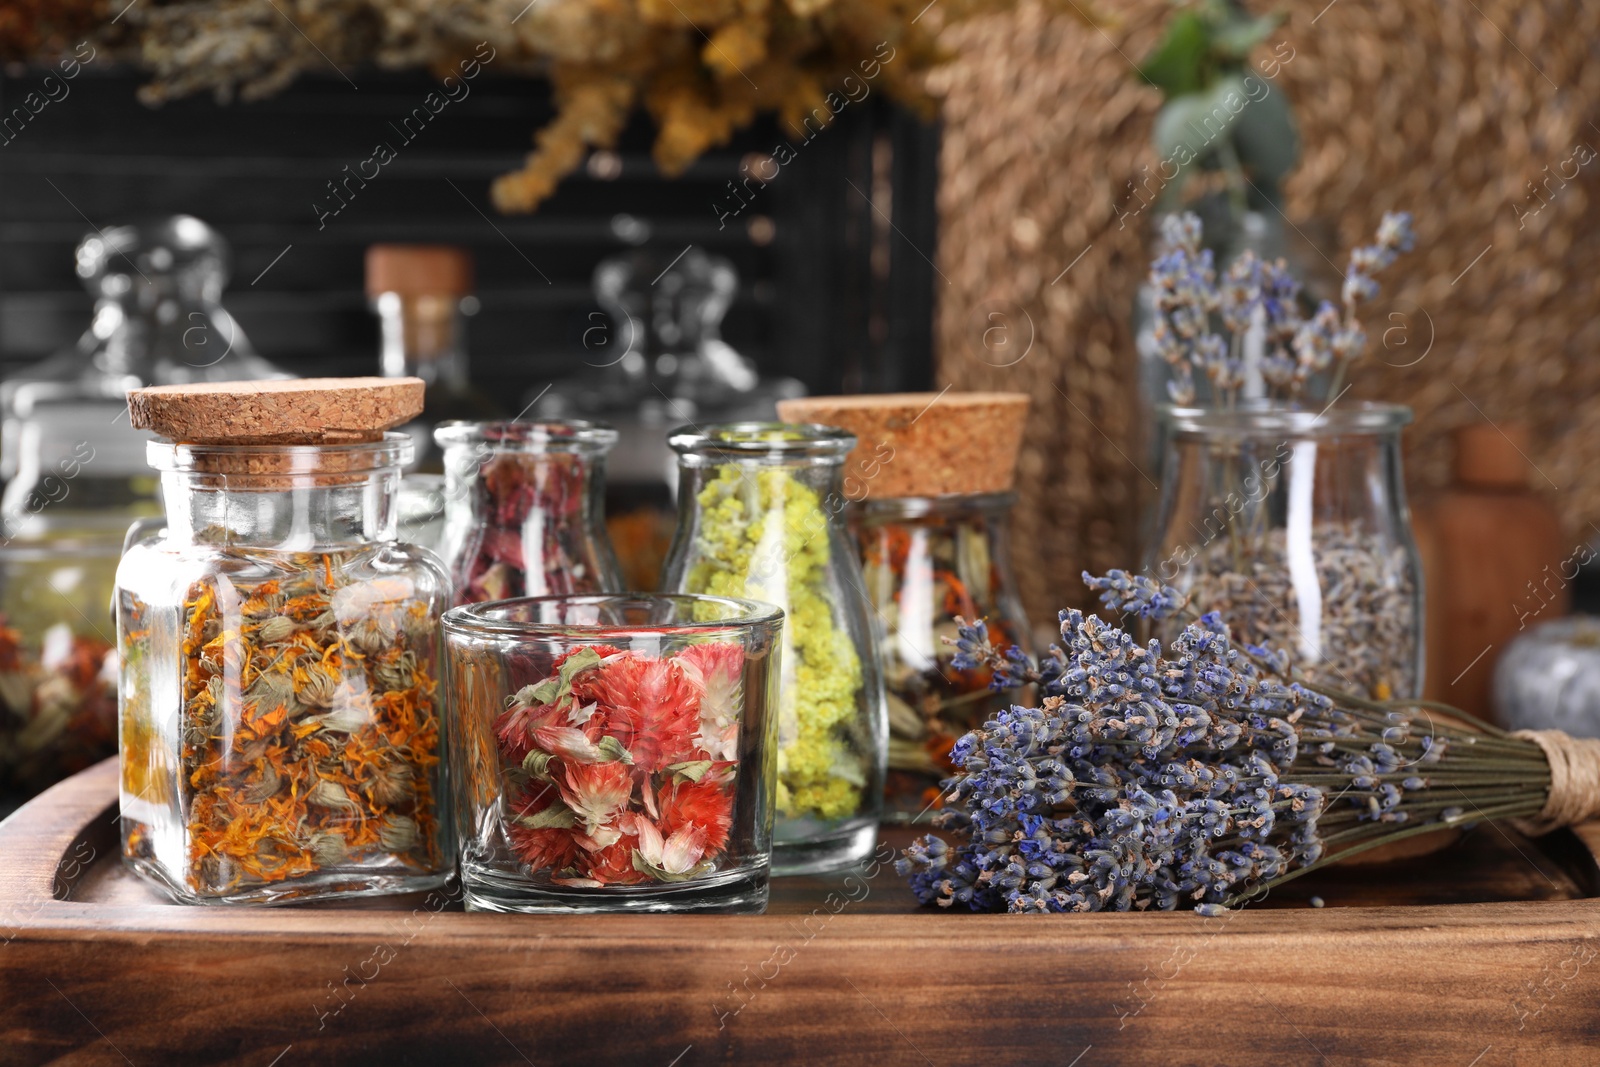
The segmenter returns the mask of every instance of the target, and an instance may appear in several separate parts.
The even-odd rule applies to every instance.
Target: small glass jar
[[[396,488],[412,442],[391,432],[376,442],[327,445],[194,445],[151,442],[147,460],[160,473],[167,523],[162,535],[134,540],[117,571],[117,626],[121,658],[122,838],[125,862],[183,903],[269,903],[433,888],[442,884],[453,866],[452,829],[444,803],[444,726],[437,695],[437,623],[448,602],[449,578],[433,553],[396,541]]]
[[[518,599],[452,608],[444,617],[448,691],[452,710],[452,758],[463,892],[468,909],[495,911],[764,911],[768,895],[780,647],[783,614],[770,605],[731,598],[625,594]]]
[[[1381,700],[1419,698],[1423,681],[1422,575],[1405,496],[1400,449],[1400,431],[1411,419],[1410,409],[1385,403],[1335,404],[1320,412],[1268,405],[1230,410],[1166,409],[1168,443],[1154,540],[1144,559],[1144,573],[1185,591],[1196,612],[1218,611],[1240,639],[1287,653],[1297,669],[1316,682],[1362,697]],[[1185,620],[1173,619],[1164,626],[1164,638],[1176,637]]]
[[[1029,647],[1030,634],[1011,569],[1009,526],[1013,492],[862,500],[849,508],[850,525],[860,546],[864,587],[878,622],[877,643],[884,670],[889,725],[886,818],[903,823],[930,818],[939,805],[942,781],[955,773],[948,755],[955,741],[1016,700],[1018,694],[993,692],[989,670],[958,671],[952,664],[958,619],[985,620],[995,646]]]
[[[778,756],[773,868],[776,874],[808,873],[851,866],[872,852],[881,811],[888,727],[883,686],[856,554],[842,520],[841,468],[856,439],[848,432],[820,425],[748,422],[677,431],[668,440],[679,456],[679,527],[665,568],[664,588],[681,593],[745,597],[782,607],[786,618],[778,711]]]
[[[457,605],[527,596],[564,595],[622,591],[621,577],[604,522],[604,459],[617,440],[617,431],[601,423],[573,420],[540,422],[446,423],[433,432],[443,450],[446,475],[444,557],[453,577]]]

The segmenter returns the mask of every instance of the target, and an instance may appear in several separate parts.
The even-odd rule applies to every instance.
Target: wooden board
[[[778,881],[767,916],[511,916],[464,913],[441,896],[271,909],[192,908],[168,904],[125,871],[116,856],[114,761],[107,761],[35,799],[0,829],[0,1063],[328,1063],[693,1064],[791,1062],[834,1064],[1293,1064],[1297,1063],[1586,1064],[1600,1063],[1600,824],[1530,842],[1505,826],[1481,825],[1450,851],[1391,864],[1329,871],[1293,882],[1263,903],[1208,921],[1190,913],[1023,917],[956,914],[917,908],[892,868]]]

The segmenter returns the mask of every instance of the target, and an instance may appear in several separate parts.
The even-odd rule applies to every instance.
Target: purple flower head
[[[1114,568],[1101,578],[1084,571],[1082,577],[1088,587],[1099,592],[1101,603],[1110,611],[1122,614],[1131,613],[1143,618],[1162,619],[1173,617],[1187,605],[1187,599],[1181,591],[1141,575],[1132,575]]]
[[[1188,212],[1168,215],[1159,220],[1159,247],[1163,250],[1181,250],[1192,254],[1198,252],[1202,235],[1202,225],[1198,215]]]

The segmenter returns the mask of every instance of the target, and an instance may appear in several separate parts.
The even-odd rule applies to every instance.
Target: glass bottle
[[[380,365],[383,376],[422,378],[426,387],[422,417],[403,429],[414,437],[416,464],[421,471],[436,473],[443,471],[443,459],[434,445],[432,429],[451,420],[481,421],[504,416],[500,406],[470,382],[466,337],[466,318],[477,311],[471,253],[465,248],[443,245],[376,244],[366,252],[366,291],[380,324]]]
[[[877,621],[877,644],[885,678],[889,725],[886,818],[903,822],[929,818],[940,802],[941,781],[955,772],[948,754],[956,740],[1019,698],[1017,694],[991,691],[988,670],[962,671],[952,666],[958,618],[985,620],[994,645],[1028,648],[1032,641],[1012,571],[1009,540],[1010,513],[1016,494],[997,492],[923,497],[869,498],[849,506],[849,521],[861,551],[863,585]]]
[[[670,592],[742,597],[774,604],[785,611],[778,720],[778,767],[773,869],[778,875],[822,871],[849,866],[872,852],[882,805],[887,725],[883,685],[855,551],[842,521],[841,469],[855,436],[824,425],[748,422],[677,431],[668,439],[679,458],[679,526],[665,567],[664,586]]]
[[[729,598],[625,594],[530,598],[452,608],[444,620],[461,877],[468,909],[497,911],[762,911],[768,895],[781,612],[768,604]]]
[[[446,468],[444,556],[455,583],[455,600],[462,604],[516,597],[621,591],[623,587],[604,521],[605,460],[618,435],[604,424],[575,420],[560,422],[447,423],[434,431]]]
[[[112,227],[86,235],[77,247],[77,272],[96,301],[92,323],[76,344],[0,383],[0,474],[7,480],[0,501],[0,788],[29,794],[116,752],[116,655],[110,611],[117,562],[130,521],[157,513],[154,478],[142,458],[149,435],[130,426],[125,395],[132,386],[243,377],[283,377],[282,373],[259,357],[219,301],[227,278],[228,249],[220,235],[195,217],[176,216],[154,224]]]
[[[1228,410],[1166,409],[1168,441],[1154,540],[1144,559],[1144,573],[1185,591],[1196,612],[1219,611],[1239,638],[1286,653],[1299,670],[1318,682],[1371,700],[1420,697],[1423,675],[1422,575],[1404,489],[1400,447],[1401,428],[1412,419],[1409,408],[1384,403],[1333,404],[1320,413],[1273,405]],[[1168,620],[1163,636],[1169,640],[1182,630],[1183,620]]]
[[[722,325],[739,292],[739,273],[731,259],[697,248],[648,244],[602,259],[593,273],[593,294],[602,311],[591,312],[582,333],[584,370],[527,399],[539,418],[597,418],[619,429],[619,444],[608,458],[607,524],[628,589],[656,589],[675,528],[675,459],[665,443],[668,430],[687,421],[706,423],[774,419],[776,402],[804,394],[804,385],[791,377],[761,377],[752,361],[722,339]],[[630,244],[649,240],[649,224],[627,215],[613,219],[614,235]]]
[[[117,626],[121,658],[122,842],[126,863],[183,903],[267,903],[431,888],[442,884],[453,865],[452,829],[445,804],[444,722],[436,691],[437,626],[448,599],[448,576],[433,553],[396,541],[396,487],[411,446],[408,436],[391,432],[378,441],[332,445],[149,444],[148,461],[160,474],[167,526],[160,536],[133,538],[117,572]]]

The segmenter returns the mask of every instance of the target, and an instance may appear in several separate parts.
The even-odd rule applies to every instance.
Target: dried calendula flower
[[[296,575],[248,587],[236,581],[221,595],[212,581],[199,584],[185,601],[181,647],[187,658],[182,724],[185,779],[195,792],[188,823],[191,840],[190,887],[213,894],[301,876],[318,869],[358,863],[369,857],[396,856],[422,869],[439,863],[430,769],[438,763],[439,730],[434,702],[432,613],[407,580],[384,579],[344,582],[337,556],[298,555]],[[247,623],[250,613],[271,606],[282,612]],[[430,626],[413,625],[419,614]]]

